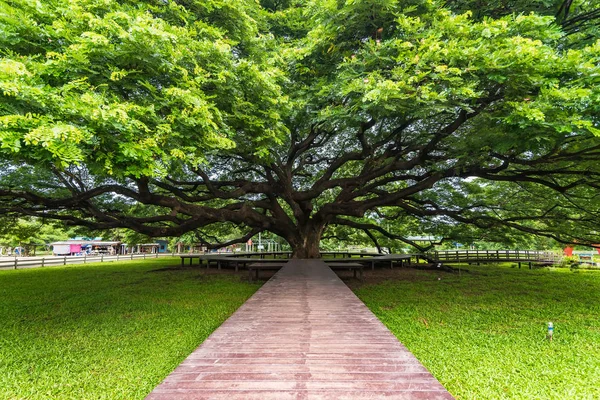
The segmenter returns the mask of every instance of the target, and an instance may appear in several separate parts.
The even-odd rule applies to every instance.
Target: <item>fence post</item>
[[[133,253],[131,253],[130,256],[131,260],[133,260]]]
[[[14,269],[16,270],[17,268],[18,260],[16,256],[15,255],[14,262]]]
[[[158,258],[158,253],[155,253],[155,258]]]
[[[44,256],[41,261],[42,261],[41,267],[44,267],[45,260]]]
[[[146,259],[146,253],[143,253],[143,259]]]
[[[104,254],[101,254],[101,262],[103,262],[103,258]]]
[[[117,254],[117,261],[119,261],[119,254]]]
[[[86,264],[87,254],[88,253],[84,253],[84,264]]]
[[[68,257],[64,256],[63,263],[63,265],[66,265],[67,258]]]

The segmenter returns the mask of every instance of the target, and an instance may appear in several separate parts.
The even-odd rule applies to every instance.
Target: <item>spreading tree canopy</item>
[[[298,257],[318,257],[320,238],[341,228],[363,231],[374,241],[392,239],[410,243],[408,233],[429,233],[441,238],[489,236],[506,237],[516,233],[541,235],[564,242],[597,243],[600,214],[600,43],[596,23],[600,10],[596,1],[519,1],[495,3],[478,1],[396,0],[238,0],[0,1],[0,213],[53,219],[97,229],[128,228],[149,236],[177,236],[190,232],[217,232],[234,225],[242,237],[228,242],[241,242],[264,230],[286,239]]]

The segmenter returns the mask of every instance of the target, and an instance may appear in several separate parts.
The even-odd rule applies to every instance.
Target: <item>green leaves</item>
[[[280,92],[281,75],[273,65],[265,63],[263,43],[256,36],[256,22],[246,14],[240,3],[233,7],[219,1],[193,3],[189,9],[172,3],[166,7],[155,7],[151,3],[106,1],[98,3],[80,0],[66,6],[41,3],[34,9],[26,2],[2,3],[0,17],[0,30],[6,33],[0,41],[5,50],[0,62],[0,92],[2,96],[1,116],[17,119],[31,113],[43,116],[43,123],[20,125],[21,140],[14,130],[0,132],[3,148],[12,150],[4,156],[16,157],[24,162],[49,162],[63,167],[75,163],[85,163],[98,174],[134,177],[164,175],[172,163],[184,161],[197,166],[209,151],[234,149],[236,142],[252,144],[257,154],[261,154],[286,131],[278,114],[286,102]],[[29,23],[16,25],[15,15]]]

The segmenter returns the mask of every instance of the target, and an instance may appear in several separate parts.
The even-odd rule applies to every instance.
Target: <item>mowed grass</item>
[[[356,290],[357,294],[380,319],[457,399],[600,399],[600,271],[539,270],[517,269],[498,266],[468,266],[472,273],[453,274],[438,272],[402,270],[392,279],[380,283],[366,285]],[[554,322],[554,338],[551,343],[546,339],[548,321]]]
[[[248,298],[259,288],[260,284],[250,284],[233,275],[211,275],[199,270],[160,270],[167,266],[177,267],[179,259],[160,259],[141,262],[108,263],[11,271],[0,271],[0,399],[142,399],[194,349]]]

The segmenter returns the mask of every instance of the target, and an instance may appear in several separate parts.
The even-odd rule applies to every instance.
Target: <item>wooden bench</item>
[[[187,255],[180,255],[181,261],[181,265],[183,268],[185,259],[189,259],[189,264],[191,267],[193,259],[197,258],[198,260],[199,258],[199,264],[201,265],[206,256],[205,255],[195,254],[189,254]]]
[[[411,255],[399,254],[387,254],[389,255],[384,255],[377,257],[373,257],[369,260],[371,260],[371,269],[374,270],[376,263],[389,263],[390,268],[393,269],[394,265],[399,263],[401,267],[406,264],[410,264],[411,260]]]
[[[375,264],[385,264],[389,263],[390,268],[393,268],[394,264],[400,264],[400,266],[404,266],[406,264],[410,264],[411,259],[411,255],[401,254],[387,254],[389,255],[370,256],[362,258],[352,258],[330,259],[323,259],[327,264],[336,263],[360,263],[366,266],[370,265],[372,270],[376,269],[375,268]]]
[[[271,263],[252,263],[248,265],[249,276],[249,280],[251,283],[254,279],[258,280],[259,276],[259,271],[264,270],[278,270],[283,267],[284,263],[275,263],[269,262]],[[255,271],[255,277],[253,277],[253,271]]]
[[[266,264],[277,264],[281,265],[286,263],[288,260],[274,259],[256,259],[248,258],[226,257],[217,257],[210,260],[216,262],[219,270],[223,266],[229,266],[234,265],[236,273],[240,267],[245,268],[249,264],[259,263]]]
[[[353,272],[353,277],[357,279],[357,270],[359,273],[359,280],[363,281],[363,271],[364,267],[363,264],[357,263],[344,262],[342,263],[332,262],[334,263],[327,263],[328,266],[333,270],[352,270]]]

